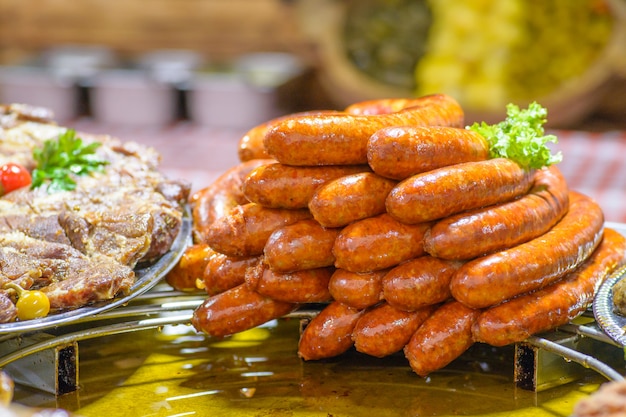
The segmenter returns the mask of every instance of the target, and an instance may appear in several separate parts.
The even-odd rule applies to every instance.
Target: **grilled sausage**
[[[242,189],[242,184],[247,175],[256,167],[276,161],[270,160],[262,160],[258,159],[239,164],[229,169],[221,175],[210,185],[194,193],[190,198],[190,206],[192,210],[193,226],[193,238],[195,243],[205,242],[208,230],[213,222],[217,219],[224,216],[233,208],[238,205],[247,203],[248,201],[243,194]]]
[[[564,216],[568,209],[568,185],[556,165],[549,168],[536,171],[533,186],[529,193],[517,199],[492,206],[468,211],[442,219],[433,225],[424,238],[424,250],[433,256],[448,259],[469,259],[512,247],[544,234]]]
[[[299,116],[317,114],[323,114],[338,113],[334,111],[318,110],[320,111],[315,111],[295,113],[277,117],[253,127],[240,138],[238,144],[238,156],[240,161],[244,162],[255,159],[265,159],[270,158],[263,145],[264,137],[267,131],[277,122],[290,118]]]
[[[216,220],[207,231],[206,242],[216,251],[233,257],[245,257],[261,255],[268,239],[272,232],[278,228],[304,219],[311,218],[310,212],[305,209],[296,210],[267,208],[255,203],[249,203],[234,207],[230,212]]]
[[[345,108],[344,112],[355,115],[379,115],[397,112],[411,107],[422,106],[428,103],[428,100],[424,97],[415,97],[411,98],[388,98],[367,100],[354,103]]]
[[[264,261],[274,271],[283,273],[330,266],[334,265],[335,258],[332,251],[335,240],[341,229],[336,228],[325,228],[313,219],[307,219],[276,229],[269,237],[264,248]]]
[[[435,306],[426,306],[411,312],[400,310],[386,303],[381,303],[365,312],[358,320],[352,333],[352,337],[356,350],[362,353],[377,357],[384,357],[402,350],[420,326],[435,309]]]
[[[317,189],[310,201],[308,206],[314,218],[324,227],[341,227],[358,220],[378,215],[385,212],[385,200],[388,194],[396,184],[395,180],[388,179],[371,172],[364,172],[345,176],[329,182]]]
[[[337,237],[333,249],[335,257],[335,267],[354,272],[368,272],[390,268],[404,261],[423,255],[423,237],[426,231],[430,227],[430,223],[425,223],[410,225],[399,222],[386,213],[361,220],[344,227]]]
[[[426,376],[435,371],[443,368],[462,354],[474,344],[471,329],[481,311],[469,308],[456,301],[450,301],[440,306],[427,318],[413,335],[404,349],[405,356],[414,372],[421,376]]]
[[[331,301],[331,296],[328,289],[328,284],[334,270],[332,267],[309,269],[286,273],[279,273],[271,270],[264,262],[260,262],[254,267],[247,270],[245,277],[246,284],[252,289],[260,294],[279,301],[295,303],[319,303]]]
[[[266,151],[263,145],[264,135],[272,124],[272,121],[268,121],[253,127],[248,131],[239,139],[237,151],[239,160],[245,162],[256,159],[270,159],[269,155]]]
[[[514,161],[504,158],[494,158],[489,160],[456,164],[412,176],[400,182],[389,194],[386,201],[386,211],[399,221],[410,224],[436,220],[467,210],[508,201],[529,191],[532,185],[533,172],[524,169]]]
[[[567,323],[585,311],[591,304],[598,288],[606,276],[626,262],[626,238],[612,229],[606,227],[602,242],[590,257],[575,270],[568,274],[561,280],[542,289],[487,309],[481,314],[472,329],[474,340],[496,346],[501,346],[522,341],[534,334],[550,330]]]
[[[363,164],[367,163],[367,142],[370,136],[383,127],[400,125],[437,126],[450,126],[463,127],[464,115],[461,107],[455,100],[446,95],[439,94],[423,97],[421,105],[412,107],[393,113],[369,116],[348,114],[318,115],[295,117],[275,124],[265,135],[264,146],[267,152],[279,162],[289,165],[332,165]]]
[[[238,286],[208,298],[193,313],[191,323],[196,330],[215,337],[222,337],[250,329],[287,314],[296,308],[297,304],[282,302],[263,296],[252,290],[244,283]]]
[[[197,243],[186,248],[179,261],[165,277],[167,283],[176,290],[185,292],[198,290],[198,281],[202,281],[205,269],[211,258],[218,254],[205,243]]]
[[[478,308],[489,307],[525,293],[542,288],[558,280],[581,264],[596,248],[602,237],[604,219],[602,210],[594,200],[582,194],[571,191],[569,198],[569,210],[560,222],[542,236],[511,248],[469,261],[460,268],[453,277],[450,284],[451,293],[455,299],[470,307]]]
[[[350,349],[353,345],[352,336],[352,332],[358,320],[362,315],[365,310],[358,310],[335,301],[328,305],[316,315],[304,329],[300,338],[298,348],[298,356],[305,360],[315,360],[333,357],[343,353]]]
[[[449,286],[452,276],[461,266],[463,262],[445,260],[425,255],[405,262],[391,269],[382,280],[383,292],[383,298],[391,305],[396,308],[407,311],[413,311],[425,306],[443,302],[451,298]]]
[[[372,170],[366,165],[322,166],[311,167],[307,166],[290,166],[278,163],[261,166],[251,172],[245,180],[242,186],[243,195],[250,201],[267,207],[296,209],[307,207],[316,190],[321,186],[331,181],[346,175],[370,171]]]
[[[260,262],[260,256],[244,257],[234,257],[219,253],[215,253],[208,262],[204,270],[203,277],[204,289],[210,295],[214,295],[235,287],[245,282],[245,276],[246,270]]]
[[[383,299],[383,294],[382,279],[389,270],[383,270],[361,273],[352,272],[342,269],[336,269],[331,278],[329,284],[329,290],[333,299],[347,305],[357,309],[363,309],[374,305]]]
[[[485,160],[489,158],[489,145],[485,138],[478,133],[464,128],[411,126],[395,126],[382,129],[373,134],[370,138],[367,145],[367,159],[374,172],[382,176],[398,180],[402,180],[414,175],[443,167],[460,163]]]

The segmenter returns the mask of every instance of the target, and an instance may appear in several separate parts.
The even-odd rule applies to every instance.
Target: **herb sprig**
[[[545,135],[543,126],[547,120],[547,110],[534,101],[525,110],[521,110],[517,105],[511,104],[507,105],[507,116],[504,121],[494,125],[489,125],[485,122],[475,123],[467,128],[477,132],[486,138],[490,146],[490,157],[494,158],[501,157],[512,159],[526,169],[537,169],[555,164],[563,160],[560,152],[553,155],[547,143],[557,143],[557,137],[553,135]]]
[[[84,144],[82,139],[76,136],[76,132],[72,129],[68,129],[55,139],[46,140],[41,148],[34,149],[33,154],[34,160],[38,163],[32,174],[31,190],[47,183],[48,192],[68,191],[76,189],[76,182],[73,177],[75,175],[80,176],[102,171],[104,166],[109,163],[99,158],[95,153],[96,149],[102,145],[98,142]]]

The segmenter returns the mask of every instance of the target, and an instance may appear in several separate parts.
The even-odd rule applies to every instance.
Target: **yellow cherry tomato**
[[[20,286],[12,282],[3,285],[5,289],[13,289],[17,294],[17,301],[15,305],[17,310],[17,318],[20,320],[29,320],[47,316],[50,310],[50,303],[48,297],[44,292],[37,290],[25,290]]]
[[[47,316],[50,310],[50,303],[46,294],[37,290],[25,290],[19,294],[19,297],[16,303],[17,313],[18,320],[29,320]]]

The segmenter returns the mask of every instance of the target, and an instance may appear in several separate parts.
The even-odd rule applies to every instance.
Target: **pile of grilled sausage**
[[[351,349],[380,358],[403,350],[412,369],[421,377],[446,366],[477,342],[501,347],[565,324],[588,308],[601,281],[625,261],[626,238],[605,226],[602,209],[589,197],[570,189],[556,166],[526,170],[508,158],[490,158],[488,145],[484,137],[464,127],[464,112],[457,102],[447,95],[439,94],[409,99],[386,99],[356,103],[342,111],[307,112],[284,116],[251,129],[239,142],[239,164],[190,198],[194,224],[194,241],[167,279],[174,288],[184,290],[203,288],[209,296],[195,312],[191,322],[197,330],[218,338],[245,330],[283,316],[309,303],[324,306],[302,332],[297,353],[305,361],[333,357]]]

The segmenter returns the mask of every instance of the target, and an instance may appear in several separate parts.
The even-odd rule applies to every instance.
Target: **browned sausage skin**
[[[595,249],[601,241],[604,221],[603,212],[596,202],[589,197],[576,192],[570,192],[568,213],[552,229],[541,236],[511,248],[469,261],[461,267],[453,277],[450,286],[453,297],[464,304],[476,308],[481,308],[495,305],[519,295],[544,287],[558,280],[581,264]]]
[[[215,337],[222,337],[250,329],[287,314],[296,308],[297,304],[282,302],[263,296],[252,290],[245,283],[221,293],[210,297],[193,312],[191,322],[195,329]]]
[[[278,163],[261,166],[251,172],[244,181],[242,188],[243,194],[249,201],[273,208],[286,208],[291,209],[306,208],[317,189],[332,180],[351,174],[371,171],[368,165],[317,166],[313,167],[307,166],[290,166]]]
[[[382,176],[398,180],[402,180],[414,175],[435,169],[459,163],[484,160],[489,159],[489,145],[483,136],[471,130],[460,128],[437,126],[394,126],[381,129],[371,136],[367,145],[367,159],[374,172]]]
[[[427,318],[413,335],[403,350],[413,371],[421,376],[425,376],[444,367],[457,358],[474,344],[471,331],[472,326],[480,314],[480,310],[471,309],[456,301],[450,301],[440,306]]]
[[[195,291],[202,287],[197,284],[203,280],[204,274],[206,266],[217,253],[205,243],[198,243],[187,247],[180,260],[166,276],[166,282],[175,289],[179,291]]]
[[[240,161],[245,162],[256,159],[269,159],[270,157],[263,145],[264,135],[272,124],[272,121],[268,121],[252,128],[248,131],[239,139],[237,152]]]
[[[353,222],[380,214],[385,212],[385,198],[397,183],[395,180],[388,179],[371,172],[363,172],[344,176],[329,182],[316,190],[308,205],[312,215],[323,227],[341,227]]]
[[[287,119],[274,125],[265,135],[264,146],[268,153],[279,162],[289,165],[332,165],[367,164],[367,141],[372,134],[384,127],[400,125],[415,125],[426,126],[433,125],[463,127],[464,115],[461,107],[455,100],[448,96],[442,94],[422,97],[421,104],[393,113],[369,116],[345,114],[302,116]]]
[[[411,312],[400,310],[384,302],[366,311],[358,320],[352,334],[354,345],[357,351],[376,357],[384,357],[402,350],[419,327],[435,309],[435,306],[426,306]]]
[[[451,296],[449,285],[453,275],[461,266],[463,262],[444,260],[426,255],[404,262],[390,270],[382,280],[384,299],[391,305],[401,310],[412,311],[428,305],[440,303],[448,300]]]
[[[298,347],[298,356],[305,360],[315,360],[333,357],[345,352],[353,346],[352,336],[352,332],[358,320],[362,315],[365,310],[358,310],[335,301],[326,306],[320,313],[311,320],[302,333]]]
[[[399,221],[410,224],[436,220],[467,210],[508,201],[525,193],[531,188],[534,172],[526,170],[512,160],[504,158],[495,158],[483,161],[462,163],[437,169],[410,177],[400,182],[389,194],[386,201],[386,211]]]
[[[245,274],[247,269],[257,264],[260,260],[260,256],[244,257],[234,257],[219,253],[215,253],[208,262],[204,270],[203,277],[204,288],[208,295],[214,295],[235,287],[245,282]]]
[[[495,346],[503,346],[511,343],[520,342],[532,335],[566,324],[586,310],[591,304],[598,288],[606,276],[626,262],[626,238],[612,229],[606,228],[601,244],[588,259],[575,270],[567,275],[563,279],[540,290],[516,298],[485,310],[479,317],[472,330],[475,340]]]
[[[273,160],[263,159],[264,160],[256,159],[239,164],[229,169],[220,176],[210,185],[194,193],[190,198],[190,206],[192,210],[193,226],[193,235],[195,243],[205,242],[207,232],[214,221],[224,216],[233,208],[238,205],[247,203],[248,201],[243,194],[242,189],[243,181],[252,170],[262,165],[274,162]]]
[[[390,98],[366,100],[354,103],[345,108],[344,112],[355,115],[379,115],[397,112],[411,107],[424,105],[424,98],[422,97],[412,98]]]
[[[271,270],[264,262],[261,262],[253,268],[248,269],[245,276],[245,281],[250,288],[261,294],[276,300],[281,301],[295,303],[321,303],[331,301],[331,296],[328,288],[328,284],[334,270],[332,267],[309,269],[285,273],[279,273]]]
[[[402,223],[393,218],[387,213],[383,214],[361,220],[344,227],[337,237],[333,249],[336,267],[354,272],[368,272],[390,268],[404,261],[423,255],[423,238],[431,223],[423,223],[410,225]]]
[[[330,266],[334,265],[335,258],[332,252],[333,245],[341,229],[335,228],[325,228],[313,219],[307,219],[276,229],[269,237],[264,248],[264,261],[274,271],[283,273]]]
[[[546,232],[564,216],[569,206],[569,193],[566,181],[556,165],[549,168],[536,171],[533,186],[529,193],[519,198],[496,205],[469,211],[447,217],[434,224],[424,237],[424,250],[433,256],[448,259],[469,259],[514,246],[539,236]]]
[[[310,212],[305,209],[296,210],[267,208],[255,203],[249,203],[234,207],[225,215],[216,220],[207,231],[206,241],[214,250],[227,255],[237,257],[245,257],[261,255],[268,238],[278,228],[304,219],[311,218]]]
[[[253,127],[248,131],[239,139],[238,148],[238,156],[241,162],[256,159],[265,159],[270,158],[264,147],[263,143],[266,132],[275,124],[283,120],[294,117],[318,114],[329,114],[340,113],[333,110],[318,110],[316,111],[308,111],[289,114],[277,117]]]
[[[388,271],[388,269],[369,272],[360,273],[348,271],[343,269],[336,269],[331,278],[329,284],[329,290],[333,299],[347,305],[357,309],[363,309],[374,305],[383,299],[383,294],[382,279]]]

